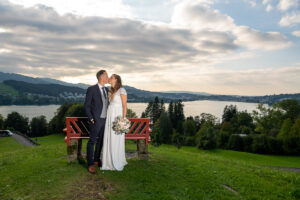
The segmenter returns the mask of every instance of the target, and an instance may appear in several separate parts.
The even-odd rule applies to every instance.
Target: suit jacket
[[[85,112],[89,119],[90,122],[93,118],[96,122],[100,118],[103,107],[103,101],[102,103],[101,93],[98,84],[91,86],[87,89],[84,105]],[[109,88],[105,87],[107,93],[108,95],[108,89]]]

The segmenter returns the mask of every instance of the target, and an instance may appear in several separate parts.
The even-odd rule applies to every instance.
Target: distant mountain
[[[82,102],[84,101],[86,89],[90,85],[84,84],[74,84],[48,78],[36,78],[15,74],[0,72],[0,105],[10,105],[14,104],[19,105],[36,105],[59,104],[66,102]],[[294,94],[264,95],[266,96],[249,96],[227,95],[218,95],[199,92],[178,91],[158,92],[153,92],[142,90],[129,86],[124,86],[127,90],[129,102],[148,102],[153,100],[157,96],[166,102],[181,100],[184,101],[207,100],[241,102],[273,104],[282,100],[291,98],[296,99],[300,102],[300,93]]]
[[[203,92],[197,92],[183,91],[164,91],[164,93],[175,93],[182,94],[183,93],[192,94],[205,96],[209,96],[214,95],[209,93]]]

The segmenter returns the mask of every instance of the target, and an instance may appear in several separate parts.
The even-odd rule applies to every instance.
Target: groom
[[[87,153],[88,171],[93,174],[97,173],[96,172],[95,166],[100,167],[101,165],[100,156],[103,143],[103,139],[106,117],[107,110],[108,104],[108,88],[104,85],[108,83],[108,73],[104,70],[100,70],[96,75],[98,82],[96,85],[92,86],[87,89],[85,101],[84,106],[85,111],[90,123],[90,136],[89,140],[87,144]],[[96,146],[95,151],[94,148],[95,144]]]

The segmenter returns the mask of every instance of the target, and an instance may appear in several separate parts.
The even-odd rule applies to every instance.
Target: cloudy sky
[[[99,69],[105,69],[110,73],[117,73],[121,75],[125,84],[142,89],[154,91],[184,90],[222,94],[258,95],[300,92],[300,0],[142,0],[9,0],[0,0],[0,71],[28,75],[36,77],[48,77],[74,83],[81,82],[91,84],[96,83],[95,74]]]

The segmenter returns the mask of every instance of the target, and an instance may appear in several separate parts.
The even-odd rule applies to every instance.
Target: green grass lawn
[[[194,147],[184,147],[179,150],[175,147],[170,145],[163,145],[157,148],[150,145],[151,161],[141,161],[134,158],[128,160],[128,164],[122,172],[108,171],[102,171],[98,170],[98,174],[94,176],[88,173],[85,165],[76,163],[68,164],[66,160],[66,145],[63,140],[63,136],[52,135],[46,137],[38,138],[38,142],[42,145],[35,147],[22,147],[11,138],[0,138],[0,199],[95,199],[99,198],[120,199],[196,199],[295,199],[300,198],[300,173],[271,169],[266,166],[296,167],[300,169],[300,157],[262,155],[231,151],[221,150],[206,151],[198,150]],[[136,150],[134,142],[127,142],[126,150]],[[225,188],[224,184],[237,192],[237,194]]]

